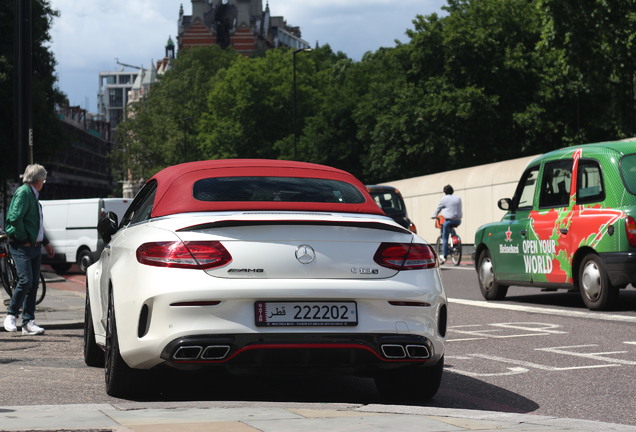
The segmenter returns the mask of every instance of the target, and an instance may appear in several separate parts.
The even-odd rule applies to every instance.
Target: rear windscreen
[[[365,202],[365,198],[354,185],[336,180],[313,178],[279,177],[220,177],[202,179],[195,182],[193,188],[193,195],[196,200],[203,201],[235,201],[248,202],[252,201],[265,202],[302,202],[359,204]]]
[[[621,160],[620,166],[621,174],[626,190],[632,194],[636,194],[636,154],[632,154],[630,155],[624,156]]]

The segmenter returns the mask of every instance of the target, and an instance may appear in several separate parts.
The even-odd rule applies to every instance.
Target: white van
[[[98,259],[104,246],[103,242],[97,231],[99,217],[109,211],[116,213],[120,221],[133,199],[115,198],[90,198],[88,199],[49,200],[39,201],[42,205],[44,229],[46,236],[53,246],[56,252],[54,258],[48,258],[44,253],[42,262],[51,265],[56,272],[61,273],[68,271],[73,263],[77,263],[81,272],[85,272],[88,267]]]

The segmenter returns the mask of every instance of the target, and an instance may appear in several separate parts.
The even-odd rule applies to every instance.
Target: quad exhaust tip
[[[408,358],[417,359],[426,359],[430,357],[430,352],[427,346],[423,345],[410,345],[388,344],[381,345],[382,354],[389,359],[404,359]]]
[[[207,347],[199,346],[180,346],[175,352],[173,356],[173,360],[183,361],[206,360],[220,360],[226,357],[229,353],[231,349],[229,345],[212,345]]]
[[[179,347],[174,353],[172,358],[177,361],[213,361],[225,359],[231,351],[230,345],[211,345],[207,346],[193,345],[185,345]],[[388,359],[426,359],[430,358],[430,350],[426,345],[406,344],[382,344],[380,347],[383,356]]]

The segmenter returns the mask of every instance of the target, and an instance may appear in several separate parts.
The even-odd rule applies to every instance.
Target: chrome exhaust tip
[[[406,352],[409,358],[413,358],[422,359],[430,358],[430,353],[428,348],[424,345],[406,345]]]
[[[173,356],[174,360],[196,360],[204,349],[200,346],[182,346],[177,349]]]
[[[220,360],[226,357],[230,351],[230,346],[226,345],[213,345],[205,348],[205,349],[201,357],[202,360]]]
[[[381,348],[383,355],[387,358],[393,359],[400,358],[406,358],[406,353],[404,348],[402,345],[394,344],[382,344]]]

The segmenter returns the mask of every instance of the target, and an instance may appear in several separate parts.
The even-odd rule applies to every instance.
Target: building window
[[[123,101],[124,101],[123,96],[123,89],[117,88],[112,88],[108,90],[109,98],[109,106],[112,108],[118,107],[122,107],[124,106]]]

